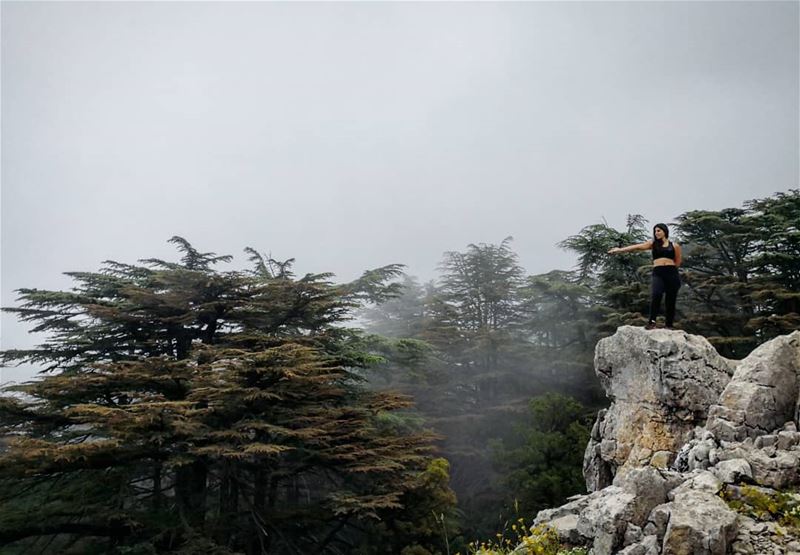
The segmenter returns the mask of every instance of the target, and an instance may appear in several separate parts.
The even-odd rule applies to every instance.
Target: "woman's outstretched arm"
[[[681,247],[677,243],[673,243],[674,248],[675,252],[675,264],[676,266],[680,266],[682,262],[682,251]]]
[[[649,250],[652,248],[653,240],[649,240],[643,243],[631,245],[624,247],[615,247],[609,250],[607,254],[616,254],[628,252]]]

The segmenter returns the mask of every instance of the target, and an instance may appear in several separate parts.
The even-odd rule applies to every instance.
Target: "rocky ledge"
[[[797,429],[800,394],[800,331],[768,341],[739,362],[722,358],[704,338],[677,331],[643,329],[626,326],[597,344],[594,366],[612,405],[598,414],[585,455],[584,472],[589,494],[574,497],[564,506],[539,512],[535,523],[552,525],[566,543],[591,547],[593,555],[620,554],[626,555],[747,553],[760,555],[800,553],[796,526],[800,524],[800,495],[793,492],[800,483],[800,434]]]

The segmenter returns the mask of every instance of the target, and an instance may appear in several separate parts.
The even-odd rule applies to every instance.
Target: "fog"
[[[169,237],[183,235],[200,250],[235,255],[234,267],[246,266],[245,245],[283,259],[295,256],[298,273],[331,271],[343,282],[369,268],[399,262],[423,280],[434,278],[442,253],[479,242],[496,243],[511,234],[522,265],[530,274],[571,267],[575,260],[555,244],[593,222],[622,226],[628,213],[641,213],[654,224],[693,209],[720,209],[799,186],[799,3],[793,2],[267,3],[2,3],[2,306],[14,306],[16,288],[69,288],[64,271],[97,269],[104,259],[132,262],[144,257],[178,258]],[[10,315],[2,315],[2,349],[25,347],[38,341]],[[2,382],[28,379],[32,369],[2,369]]]

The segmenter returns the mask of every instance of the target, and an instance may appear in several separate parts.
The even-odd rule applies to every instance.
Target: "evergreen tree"
[[[428,299],[432,292],[434,285],[430,283],[423,286],[419,284],[417,279],[404,273],[399,284],[401,288],[397,295],[383,302],[363,308],[358,315],[366,321],[371,332],[385,337],[398,338],[417,338],[421,336],[428,317]]]
[[[763,199],[748,201],[743,208],[731,208],[718,211],[692,211],[678,216],[679,230],[687,252],[684,272],[689,294],[684,325],[687,330],[705,335],[723,355],[736,358],[743,358],[757,345],[775,336],[800,328],[798,277],[800,273],[800,242],[797,224],[800,219],[800,192],[794,190]]]
[[[494,442],[495,460],[513,497],[506,500],[510,504],[514,503],[521,514],[532,515],[542,509],[563,504],[569,496],[585,492],[585,483],[582,472],[582,466],[585,446],[589,438],[589,429],[586,424],[593,415],[572,398],[553,393],[531,399],[527,419],[518,425],[515,433],[504,441]]]
[[[746,209],[730,208],[719,211],[692,211],[682,214],[677,218],[680,241],[684,248],[683,279],[686,286],[681,307],[681,324],[686,330],[706,336],[723,355],[731,357],[743,356],[757,345],[756,337],[746,326],[755,313],[750,294],[750,281],[752,277],[753,258],[759,249],[756,227],[751,216]]]
[[[177,263],[148,258],[138,266],[108,261],[99,272],[69,272],[77,284],[70,292],[20,289],[21,307],[6,309],[50,336],[36,349],[3,351],[2,363],[28,362],[43,365],[42,379],[12,388],[14,394],[0,397],[0,430],[9,445],[0,457],[0,542],[21,553],[349,553],[376,519],[408,518],[415,509],[403,505],[431,487],[424,479],[430,460],[432,434],[385,425],[386,415],[411,406],[408,397],[363,389],[363,371],[378,358],[362,349],[357,333],[341,325],[360,302],[387,299],[397,293],[398,265],[375,269],[350,284],[333,285],[330,274],[310,274],[298,279],[292,274],[291,261],[278,262],[248,249],[254,270],[219,272],[214,266],[231,258],[197,251],[185,239],[174,237],[183,259]],[[423,544],[435,552],[441,538],[410,526],[393,533],[395,544]],[[450,515],[453,499],[442,494],[438,512]],[[443,478],[437,487],[449,492]]]
[[[607,251],[613,247],[641,243],[651,238],[651,234],[642,215],[628,215],[626,229],[622,231],[613,228],[604,223],[586,226],[577,234],[569,237],[560,243],[559,246],[576,254],[578,258],[575,283],[579,284],[590,289],[595,297],[595,305],[606,317],[599,330],[606,334],[611,334],[621,325],[638,323],[643,321],[649,309],[650,263],[646,252],[614,257],[608,255]]]
[[[602,399],[603,395],[595,378],[593,364],[594,346],[599,336],[600,328],[608,311],[600,302],[593,290],[583,283],[577,272],[555,270],[546,274],[528,277],[526,286],[521,289],[522,306],[525,317],[521,325],[531,345],[531,353],[536,360],[547,361],[546,370],[550,389],[559,389],[587,399]]]
[[[439,292],[442,302],[449,308],[447,321],[458,334],[446,346],[448,352],[459,365],[464,394],[461,402],[481,403],[500,394],[500,389],[512,383],[504,380],[514,367],[514,326],[520,322],[520,311],[518,297],[524,273],[517,260],[517,255],[510,248],[511,237],[507,237],[499,245],[483,244],[470,244],[465,252],[446,252],[440,268],[443,272]]]
[[[800,191],[793,190],[763,199],[749,201],[741,208],[728,208],[717,211],[702,210],[683,213],[676,218],[675,238],[683,247],[682,279],[685,286],[679,295],[678,310],[679,325],[688,332],[703,335],[724,355],[733,358],[742,358],[763,341],[800,327],[798,279],[800,275],[800,242],[797,224],[800,219]],[[641,216],[628,216],[627,230],[619,231],[604,224],[589,225],[559,245],[578,254],[578,265],[571,280],[590,289],[586,307],[591,313],[604,314],[606,319],[597,329],[599,336],[611,333],[620,325],[642,323],[648,312],[650,264],[646,252],[611,258],[605,254],[610,247],[643,242],[649,238],[649,231]],[[540,279],[540,287],[547,284]]]
[[[585,307],[591,290],[566,274],[526,278],[508,238],[498,245],[485,244],[469,245],[464,252],[445,252],[437,286],[420,287],[413,279],[405,280],[405,293],[363,314],[371,332],[389,334],[392,338],[372,338],[371,350],[381,354],[385,361],[376,386],[397,388],[414,396],[421,416],[443,436],[442,449],[452,464],[452,484],[459,497],[459,506],[465,512],[466,535],[476,538],[494,528],[504,500],[508,496],[507,487],[493,465],[490,441],[512,433],[516,422],[524,418],[529,397],[551,390],[571,390],[584,398],[596,395],[596,381],[590,373],[595,322],[600,318],[591,306]]]
[[[748,323],[748,327],[753,330],[759,343],[800,328],[800,190],[795,189],[785,193],[780,193],[768,198],[750,201],[745,205],[749,211],[758,236],[758,249],[752,260],[753,273],[751,299],[754,306],[754,316]]]

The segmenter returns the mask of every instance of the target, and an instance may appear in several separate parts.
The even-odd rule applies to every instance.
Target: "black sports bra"
[[[661,241],[654,241],[652,248],[652,256],[653,260],[660,258],[667,258],[675,260],[675,250],[672,242],[670,240],[667,247],[663,247]]]

